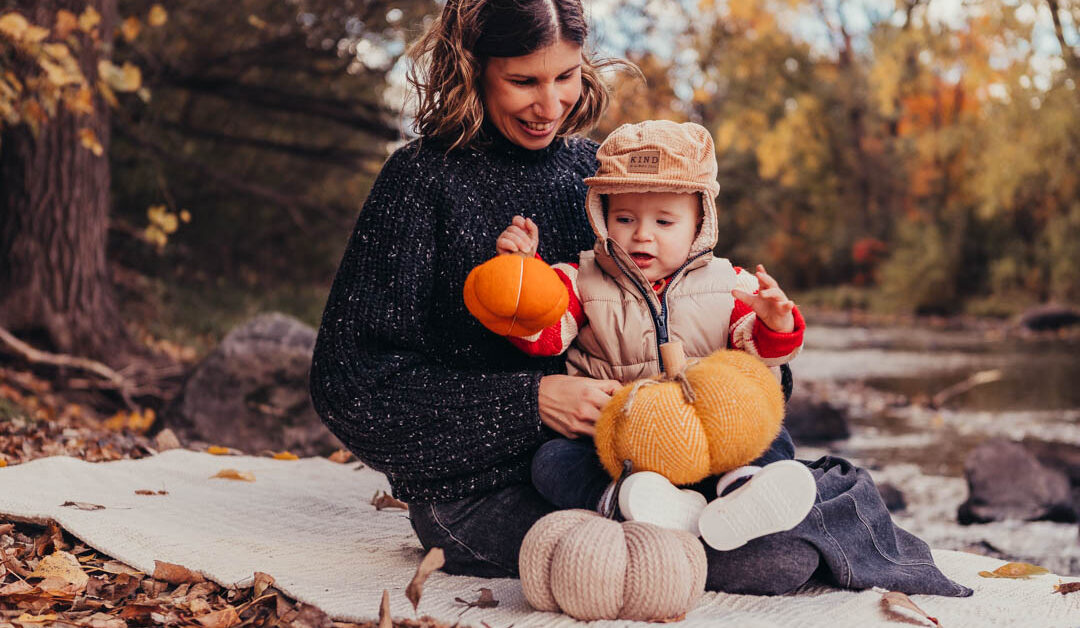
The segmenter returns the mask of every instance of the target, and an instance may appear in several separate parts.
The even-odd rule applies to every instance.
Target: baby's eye
[[[663,226],[667,226],[673,224],[673,221],[661,219],[656,221],[658,222],[657,223]]]
[[[616,222],[622,224],[629,224],[633,221],[630,217],[626,217],[625,216],[621,217],[616,217]]]

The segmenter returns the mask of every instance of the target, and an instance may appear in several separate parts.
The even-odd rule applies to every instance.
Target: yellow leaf
[[[179,216],[181,221],[185,223],[190,223],[191,219],[191,213],[185,209],[180,211]]]
[[[3,468],[7,466],[7,462],[5,459],[1,458],[0,459],[0,468]]]
[[[980,571],[978,575],[988,578],[1026,578],[1031,576],[1049,573],[1049,570],[1039,566],[1027,563],[1017,562],[1009,562],[996,569],[992,572]]]
[[[228,479],[241,481],[252,482],[256,481],[254,474],[251,472],[243,472],[233,469],[222,469],[210,479],[217,478]]]
[[[248,23],[252,26],[260,30],[265,30],[268,25],[266,21],[254,15],[248,15]]]
[[[119,107],[119,103],[113,91],[104,80],[99,80],[97,83],[99,93],[100,93],[105,101],[111,106],[115,108]]]
[[[148,22],[151,26],[156,27],[162,26],[167,22],[168,16],[167,12],[161,4],[155,4],[150,10],[148,17]]]
[[[0,33],[17,42],[22,40],[24,35],[30,26],[29,22],[20,13],[7,13],[0,17]]]
[[[54,33],[58,39],[66,39],[78,26],[78,19],[73,12],[61,8],[57,13],[57,18],[54,27]]]
[[[86,86],[81,86],[73,95],[69,92],[65,97],[64,102],[68,109],[74,113],[81,114],[89,114],[93,112],[93,92]]]
[[[273,458],[277,460],[299,460],[298,456],[288,451],[282,451],[273,455]]]
[[[58,616],[56,613],[51,613],[43,615],[31,615],[25,612],[15,619],[15,623],[40,623],[51,622],[57,620]]]
[[[80,29],[88,33],[100,24],[101,16],[92,6],[88,6],[78,18],[78,24]]]
[[[45,70],[47,79],[57,87],[62,87],[69,84],[77,84],[82,82],[82,76],[70,73],[69,71],[57,64],[43,57],[38,59],[39,65]]]
[[[209,446],[207,449],[207,453],[214,455],[228,455],[232,453],[231,449],[227,447],[218,446]]]
[[[127,42],[132,42],[137,38],[141,30],[141,23],[137,16],[131,16],[125,19],[121,27],[121,34]]]
[[[24,36],[24,40],[29,43],[39,43],[49,36],[50,32],[48,29],[32,25],[31,24]]]
[[[29,577],[34,578],[58,578],[67,583],[75,585],[80,588],[84,587],[89,580],[89,576],[83,571],[76,557],[66,551],[57,551],[42,559]]]
[[[136,66],[129,62],[125,62],[122,67],[118,67],[107,60],[103,59],[98,62],[98,71],[99,75],[113,90],[121,92],[131,92],[135,91],[141,87],[141,70]]]
[[[94,155],[99,157],[103,155],[103,147],[92,129],[86,128],[79,129],[79,135],[82,146],[90,150]]]

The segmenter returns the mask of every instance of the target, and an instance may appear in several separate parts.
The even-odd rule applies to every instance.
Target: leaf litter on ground
[[[224,587],[212,582],[173,584],[144,573],[82,544],[53,523],[46,525],[0,518],[0,628],[43,625],[76,626],[83,628],[126,628],[130,625],[188,625],[217,628],[230,622],[234,611],[240,622],[237,626],[309,628],[377,628],[379,620],[357,623],[332,621],[321,609],[293,600],[274,586],[273,577],[256,572],[249,586]],[[44,457],[66,455],[90,462],[136,459],[184,446],[170,429],[162,429],[151,439],[127,423],[112,430],[103,425],[110,415],[96,415],[91,409],[69,402],[53,390],[52,383],[29,372],[0,365],[0,451],[0,468]],[[80,590],[60,578],[30,578],[44,557],[62,550],[74,556],[88,579]],[[458,624],[426,616],[416,618],[392,618],[386,606],[387,628],[452,628]],[[364,468],[347,450],[339,450],[327,458],[338,464],[355,462],[357,469]],[[70,501],[63,506],[91,511],[103,509],[104,505]],[[158,490],[154,495],[166,495],[168,491]]]

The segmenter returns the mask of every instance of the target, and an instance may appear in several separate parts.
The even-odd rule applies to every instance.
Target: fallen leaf
[[[372,498],[371,503],[376,509],[380,511],[387,508],[396,508],[408,510],[407,504],[380,490],[375,493]]]
[[[0,525],[0,535],[4,535],[10,533],[14,528],[14,524],[9,523],[7,524]]]
[[[393,628],[393,623],[391,615],[389,590],[384,589],[379,611],[379,628]]]
[[[906,595],[899,592],[890,591],[883,594],[881,601],[883,610],[887,613],[895,613],[905,617],[909,617],[913,614],[918,618],[928,620],[935,626],[940,626],[940,622],[936,618],[931,616],[920,608]]]
[[[251,482],[255,482],[256,478],[252,472],[242,472],[235,469],[223,469],[210,478],[218,478]]]
[[[143,604],[131,603],[125,605],[119,614],[119,617],[126,620],[131,620],[135,623],[141,625],[147,624],[150,617],[153,613],[159,613],[163,610],[161,606],[156,604]]]
[[[343,449],[337,450],[328,457],[329,460],[336,463],[342,464],[346,463],[350,461],[352,457],[352,453],[347,450]]]
[[[42,559],[29,577],[46,579],[55,578],[62,580],[65,584],[72,584],[78,589],[84,588],[90,577],[83,571],[76,557],[66,551],[57,551]],[[43,586],[43,590],[48,590]]]
[[[212,609],[208,602],[203,598],[195,598],[187,601],[187,609],[196,615],[212,611]]]
[[[24,612],[14,622],[23,623],[38,623],[51,622],[57,620],[58,616],[56,613],[51,613],[44,615],[31,615]]]
[[[654,623],[676,623],[684,621],[686,617],[685,613],[681,614],[681,615],[674,617],[658,620]]]
[[[298,456],[288,451],[282,451],[273,455],[273,458],[277,460],[299,460]]]
[[[992,572],[980,571],[978,575],[988,578],[1027,578],[1031,576],[1049,573],[1049,570],[1039,566],[1027,563],[1017,562],[1009,562],[996,569]]]
[[[268,574],[261,572],[254,572],[253,593],[253,597],[258,598],[264,593],[266,589],[274,584],[275,580],[273,577]]]
[[[25,594],[39,590],[38,588],[24,581],[17,581],[0,588],[0,598]]]
[[[112,560],[106,562],[99,567],[102,571],[113,574],[125,574],[135,576],[141,576],[145,574],[121,562]]]
[[[470,608],[493,608],[498,606],[499,601],[494,599],[492,591],[487,588],[479,588],[479,596],[477,600],[471,602],[455,596],[455,601],[466,605]]]
[[[241,619],[233,606],[227,606],[220,610],[194,618],[197,622],[207,628],[230,628],[240,623]]]
[[[60,505],[63,507],[73,507],[79,510],[89,511],[93,511],[105,509],[105,506],[81,502],[67,501]]]
[[[206,451],[210,454],[215,455],[227,455],[231,454],[232,450],[227,447],[213,445],[208,447]]]
[[[152,578],[173,584],[196,583],[205,581],[204,577],[200,574],[180,565],[155,560],[155,569]]]
[[[1064,595],[1073,592],[1080,591],[1080,581],[1074,581],[1076,582],[1060,583],[1054,586],[1054,592]]]
[[[430,550],[425,556],[418,567],[416,572],[406,588],[405,594],[416,610],[421,598],[424,583],[431,574],[445,564],[445,559],[444,552],[441,548],[435,547]]]
[[[139,489],[134,491],[136,495],[154,496],[163,495],[168,495],[168,491],[162,490],[155,491],[148,489]]]

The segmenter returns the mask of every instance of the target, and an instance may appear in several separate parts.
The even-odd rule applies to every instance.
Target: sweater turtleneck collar
[[[527,161],[542,161],[554,155],[565,144],[565,138],[557,137],[545,147],[537,150],[528,149],[516,144],[504,136],[489,120],[485,119],[477,138],[479,142],[478,147],[482,150],[488,151],[496,155],[504,155],[516,160]]]

